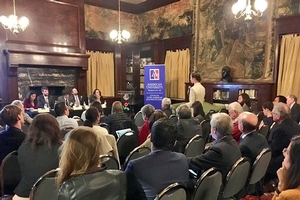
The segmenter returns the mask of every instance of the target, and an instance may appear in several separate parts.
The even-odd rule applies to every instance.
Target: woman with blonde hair
[[[100,154],[99,149],[99,144],[98,139],[92,128],[82,126],[73,130],[68,138],[63,145],[62,149],[61,158],[59,164],[60,171],[58,172],[57,183],[60,187],[58,196],[58,200],[69,200],[98,199],[100,198],[109,200],[125,199],[126,193],[126,178],[123,172],[116,170],[107,170],[103,167],[100,167],[99,158]]]

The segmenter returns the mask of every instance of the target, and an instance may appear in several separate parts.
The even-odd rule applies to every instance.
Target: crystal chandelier
[[[244,16],[245,16],[245,19],[243,20],[250,20],[252,19],[252,15],[255,16],[261,17],[263,13],[267,7],[268,4],[266,0],[255,0],[254,5],[254,9],[256,10],[252,10],[251,1],[249,0],[237,0],[239,1],[232,5],[232,11],[235,16],[236,19],[240,18]]]
[[[13,15],[8,16],[10,17],[2,16],[0,17],[0,21],[5,29],[9,29],[13,34],[17,34],[21,31],[24,31],[27,27],[29,25],[29,21],[27,17],[22,16],[19,20],[16,14],[16,11],[15,0],[13,0]]]
[[[117,41],[118,44],[122,44],[122,41],[128,41],[128,40],[130,37],[130,33],[128,31],[124,30],[121,31],[120,24],[120,0],[118,0],[118,29],[119,27],[118,31],[114,30],[110,32],[110,37],[112,40],[113,41]]]

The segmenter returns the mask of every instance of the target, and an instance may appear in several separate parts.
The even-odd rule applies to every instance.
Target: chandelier
[[[244,16],[245,16],[245,19],[243,20],[250,20],[252,19],[252,15],[255,16],[261,17],[263,13],[267,7],[268,4],[266,0],[255,0],[254,5],[254,9],[256,10],[252,10],[251,1],[249,0],[237,0],[239,1],[232,5],[232,11],[235,16],[236,19],[240,18]]]
[[[10,17],[2,16],[0,17],[0,21],[5,29],[9,29],[13,34],[17,34],[21,31],[24,31],[27,27],[29,25],[29,21],[27,17],[22,16],[19,20],[16,14],[16,11],[15,0],[13,0],[13,15],[8,16]]]
[[[120,24],[120,0],[118,0],[118,31],[114,30],[113,29],[110,33],[110,37],[112,40],[113,41],[117,41],[118,44],[122,44],[122,41],[128,41],[128,40],[130,37],[130,33],[128,31],[124,30],[121,31]]]

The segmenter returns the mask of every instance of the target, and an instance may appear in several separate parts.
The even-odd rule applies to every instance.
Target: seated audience
[[[100,149],[99,142],[97,136],[91,128],[82,126],[72,130],[68,140],[66,140],[62,148],[61,157],[59,164],[60,171],[58,172],[57,183],[60,187],[58,195],[58,200],[86,200],[103,199],[108,200],[113,199],[124,200],[126,196],[126,177],[123,172],[116,170],[105,170],[105,167],[100,167],[102,163],[99,163]]]
[[[209,148],[202,154],[192,158],[189,158],[189,167],[193,170],[198,172],[198,174],[201,173],[210,168],[213,167],[220,169],[224,179],[231,168],[236,161],[241,157],[241,153],[238,146],[236,142],[232,137],[232,132],[233,124],[231,118],[225,113],[217,113],[212,115],[212,118],[210,122],[211,128],[211,134],[214,139],[213,145]]]
[[[65,103],[66,106],[73,106],[70,104],[69,97],[69,92],[70,94],[69,90],[65,88],[65,89],[62,90],[62,96],[59,96],[57,100],[59,103],[61,102]]]
[[[242,105],[243,111],[251,111],[251,101],[249,95],[246,93],[241,93],[238,97],[238,98],[237,102],[240,103],[241,107]]]
[[[150,132],[149,127],[149,119],[155,110],[155,109],[152,105],[148,104],[146,105],[145,105],[141,108],[142,116],[144,123],[141,127],[140,131],[139,132],[139,145],[143,143],[147,138]]]
[[[88,103],[89,107],[94,101],[97,101],[97,97],[94,95],[90,95],[88,98]],[[86,110],[84,111],[83,111],[81,116],[81,120],[84,121],[86,120],[85,115]]]
[[[83,125],[86,126],[91,127],[98,137],[99,140],[100,152],[101,155],[108,154],[112,154],[119,160],[118,152],[116,144],[116,141],[114,137],[115,136],[109,135],[108,130],[104,128],[99,126],[100,115],[96,107],[90,107],[86,112],[86,120]],[[108,137],[112,137],[114,139],[108,139]]]
[[[32,123],[29,128],[27,136],[24,142],[18,150],[18,159],[20,166],[22,178],[19,184],[14,191],[16,195],[14,196],[13,200],[16,200],[22,198],[28,198],[32,187],[37,180],[45,173],[50,170],[54,169],[58,167],[59,160],[58,155],[58,150],[62,143],[61,133],[57,122],[55,118],[49,114],[46,113],[37,115],[34,119]]]
[[[34,90],[30,90],[32,91],[29,91],[23,101],[24,108],[26,113],[30,115],[32,117],[33,117],[33,113],[32,113],[34,109],[38,109],[38,105],[37,96],[36,92]]]
[[[101,91],[99,89],[95,89],[93,92],[93,95],[95,95],[97,99],[97,101],[99,101],[102,105],[104,103],[104,99],[102,95],[101,96]]]
[[[109,124],[110,120],[109,119],[104,113],[104,111],[100,102],[96,101],[92,102],[90,105],[90,107],[94,107],[97,108],[98,111],[100,115],[100,123],[99,121],[100,125],[102,123]]]
[[[192,115],[195,119],[198,119],[200,123],[204,120],[205,120],[205,113],[203,109],[203,107],[200,101],[195,101],[192,105],[191,107]]]
[[[25,112],[24,107],[22,101],[18,100],[14,100],[11,104],[11,105],[15,105],[19,107],[22,111],[23,119],[24,117],[24,122],[27,124],[31,124],[33,119]]]
[[[54,110],[57,117],[58,118],[56,118],[59,124],[59,126],[61,130],[68,129],[73,129],[77,127],[78,127],[78,123],[75,119],[71,118],[68,118],[69,114],[69,110],[68,106],[66,106],[65,102],[59,102],[55,104]]]
[[[151,153],[143,157],[130,161],[125,171],[127,178],[127,199],[133,200],[154,199],[157,194],[170,184],[177,182],[181,183],[186,186],[188,181],[188,175],[189,177],[187,158],[182,154],[170,151],[174,145],[176,138],[176,128],[172,122],[168,119],[160,119],[154,123],[151,129]]]
[[[22,143],[26,136],[26,135],[21,129],[23,123],[24,125],[24,119],[22,114],[22,110],[18,107],[14,105],[6,105],[0,112],[0,117],[2,121],[6,124],[6,126],[5,130],[1,131],[0,134],[0,162],[2,162],[3,158],[12,151],[17,150]]]
[[[238,125],[239,129],[242,133],[239,145],[239,147],[241,151],[243,157],[248,157],[250,160],[252,164],[253,164],[256,158],[263,149],[268,147],[268,144],[266,138],[262,135],[260,134],[256,131],[257,127],[258,119],[256,115],[252,113],[248,112],[244,112],[239,115],[238,120]]]
[[[198,120],[192,117],[191,109],[190,109],[188,105],[184,104],[185,105],[181,105],[178,111],[178,115],[177,128],[178,132],[177,137],[177,141],[178,143],[179,141],[183,148],[184,149],[187,144],[188,144],[189,140],[195,136],[197,134],[201,136],[202,136],[202,128]]]
[[[41,90],[42,94],[37,97],[38,103],[38,107],[41,108],[53,108],[55,103],[54,97],[50,95],[49,96],[49,91],[47,87],[42,87]]]
[[[238,124],[237,119],[238,121],[238,117],[243,111],[243,109],[241,105],[237,102],[232,102],[234,103],[229,104],[228,109],[229,115],[231,118],[233,122],[233,126],[232,135],[233,139],[234,139],[238,142],[239,142],[241,134],[242,134],[240,130],[238,128]]]
[[[163,98],[162,101],[161,105],[162,109],[162,111],[168,116],[166,117],[170,117],[172,114],[171,103],[171,99],[169,98]]]
[[[300,136],[296,136],[291,139],[291,142],[287,148],[283,150],[284,159],[281,167],[277,172],[278,177],[279,181],[277,189],[274,195],[272,200],[293,200],[300,199],[300,159],[299,155],[300,149]]]
[[[273,116],[273,120],[278,124],[270,129],[270,134],[269,138],[270,140],[269,144],[271,149],[272,155],[265,179],[266,183],[272,179],[277,178],[276,173],[276,172],[281,166],[282,161],[283,163],[283,158],[282,151],[283,149],[288,147],[290,139],[294,136],[300,133],[300,126],[294,121],[290,118],[290,110],[288,106],[286,104],[282,103],[276,103],[272,111]]]
[[[114,103],[113,101],[111,113],[108,117],[110,121],[109,123],[110,129],[110,134],[111,134],[115,136],[115,138],[117,138],[116,131],[120,129],[121,129],[121,123],[125,121],[130,121],[130,119],[126,113],[124,113],[122,103],[119,101],[115,101]]]
[[[84,104],[83,101],[82,96],[79,97],[78,94],[78,92],[76,88],[74,88],[76,87],[72,88],[71,95],[69,95],[69,99],[71,106],[79,107],[79,106]]]
[[[274,123],[273,118],[272,112],[274,105],[272,102],[265,102],[262,106],[263,113],[265,117],[262,120],[262,125],[268,125],[270,128],[273,123]]]
[[[289,107],[291,111],[291,118],[298,123],[300,122],[300,106],[297,102],[297,98],[296,96],[291,94],[292,95],[287,96],[287,104]]]
[[[286,104],[287,102],[287,101],[286,97],[285,97],[281,95],[277,95],[274,99],[273,102],[274,106],[276,103],[281,103],[279,102]]]

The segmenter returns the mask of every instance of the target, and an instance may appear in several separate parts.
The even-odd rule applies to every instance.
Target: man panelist
[[[42,94],[37,97],[38,99],[38,107],[41,108],[46,108],[44,107],[50,108],[48,107],[52,108],[54,107],[54,103],[55,103],[54,99],[50,94],[49,96],[49,91],[47,87],[42,87],[41,90]]]

